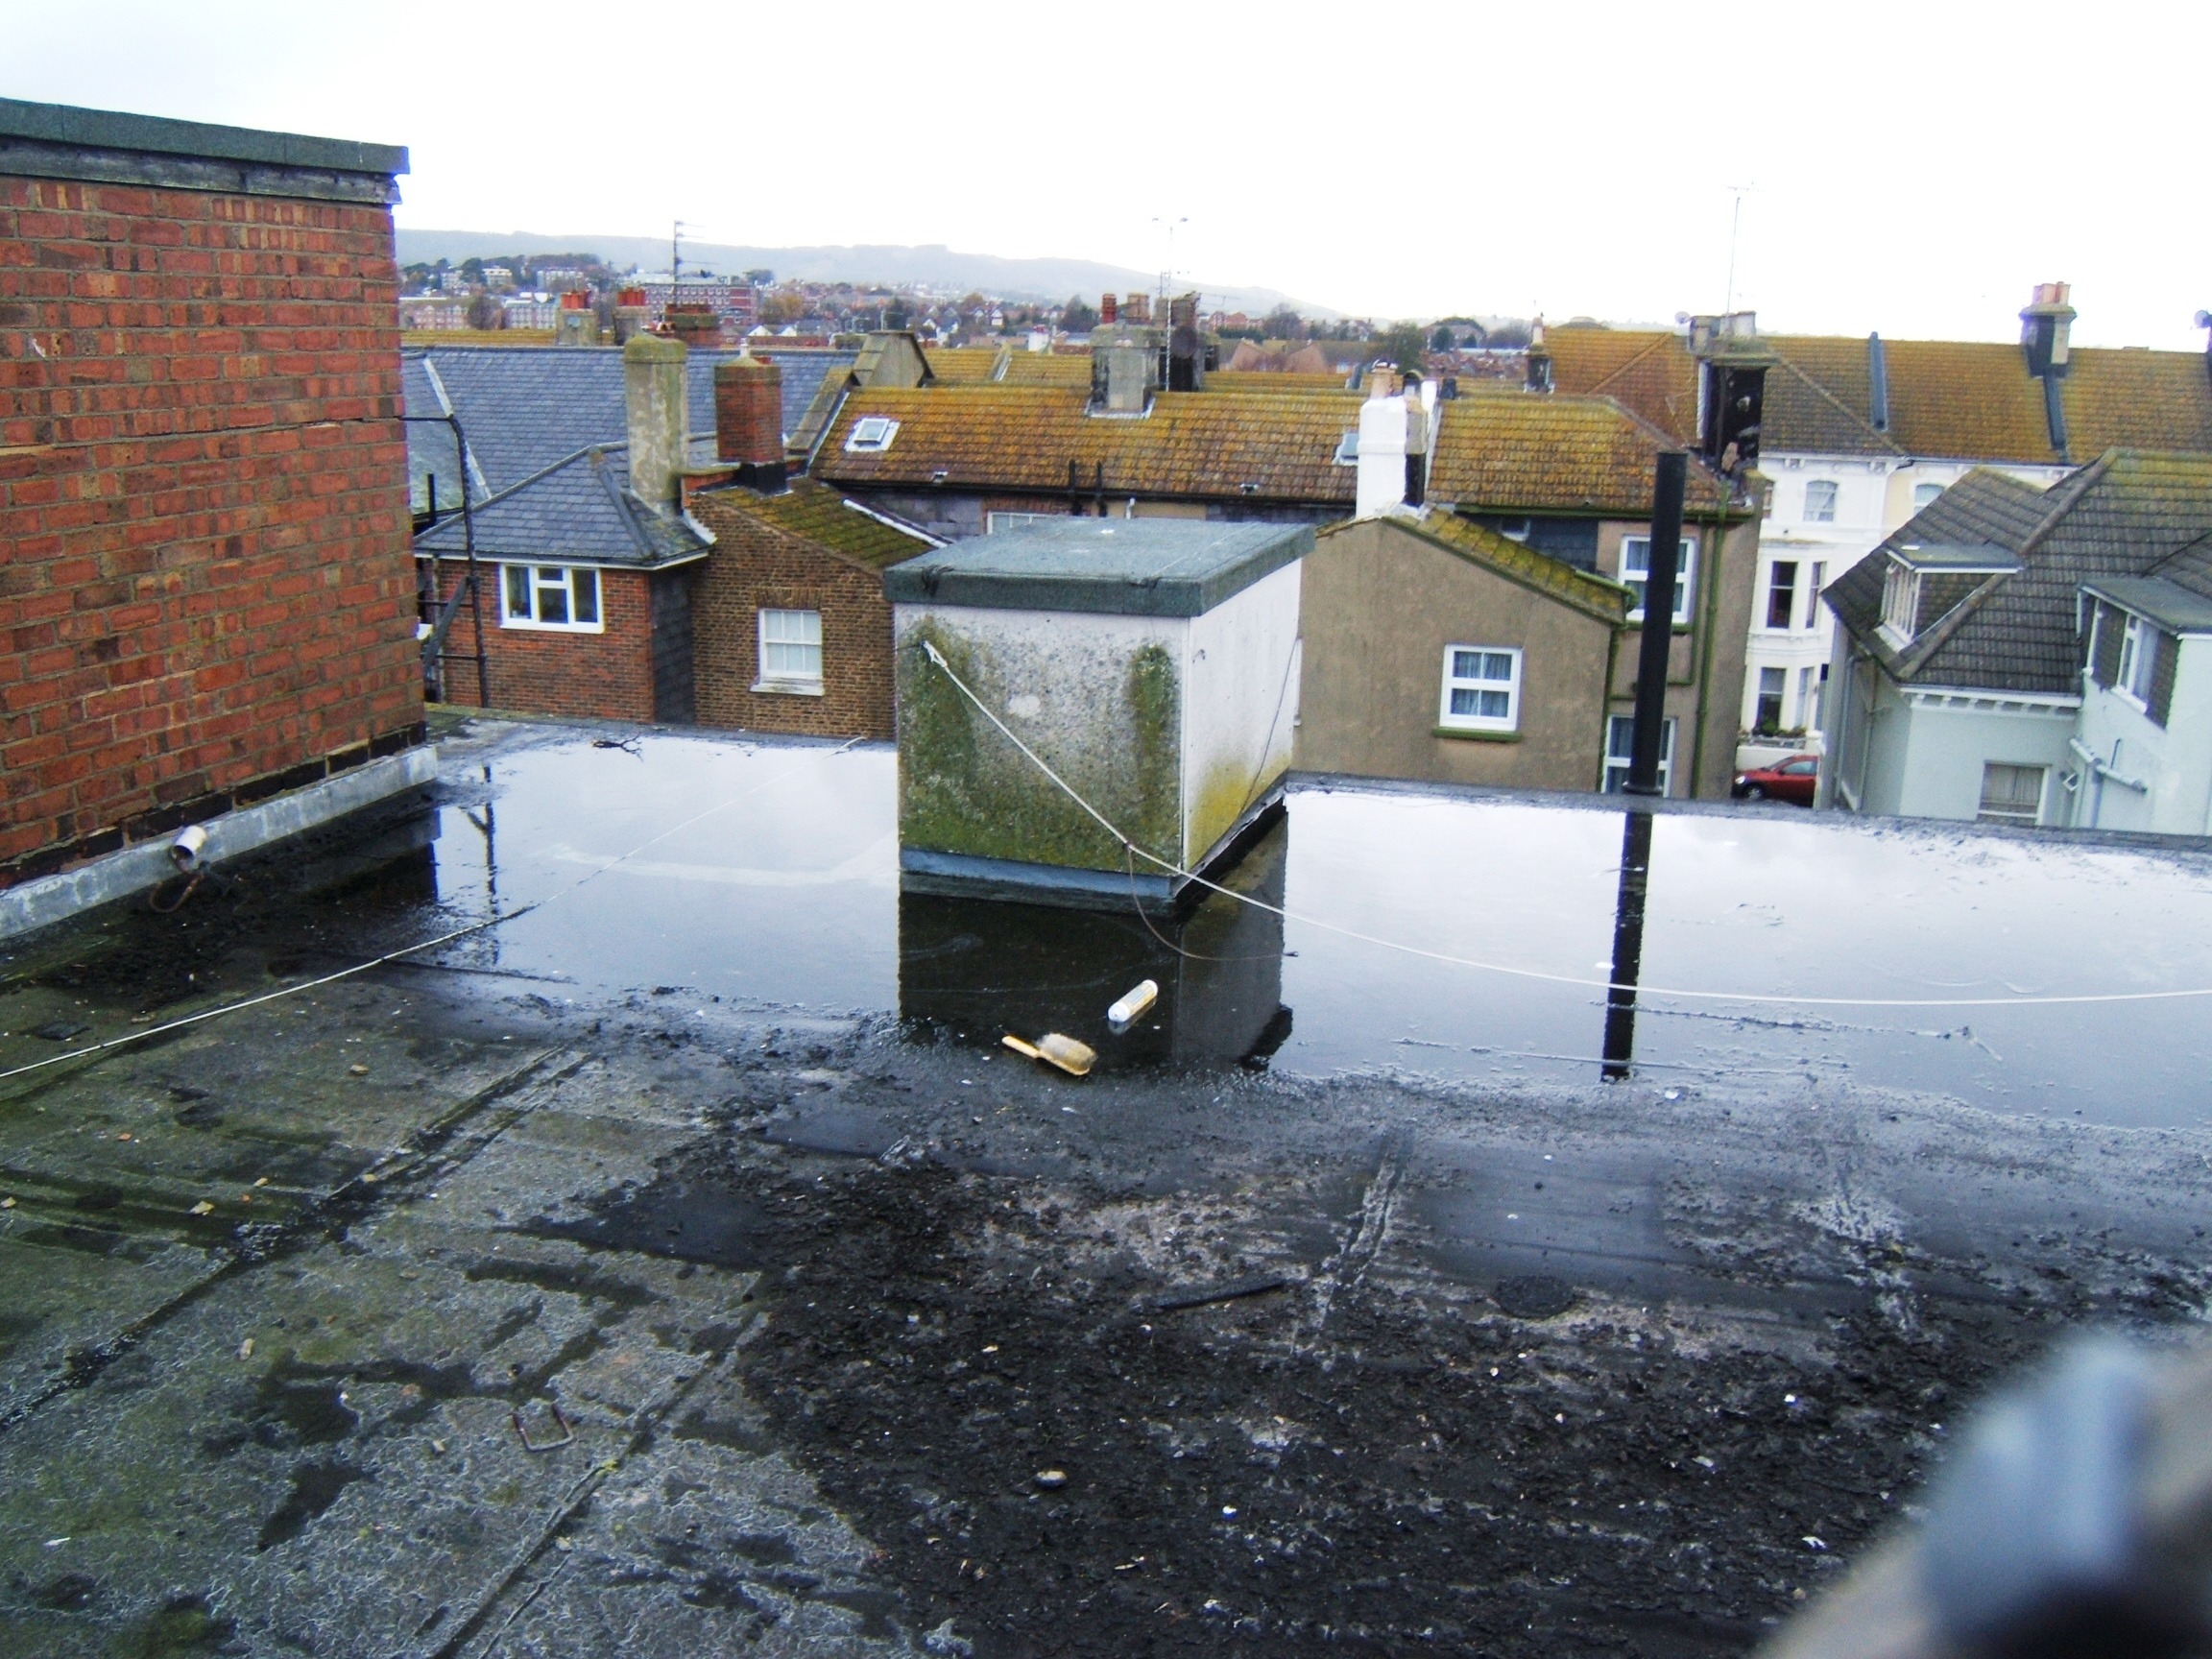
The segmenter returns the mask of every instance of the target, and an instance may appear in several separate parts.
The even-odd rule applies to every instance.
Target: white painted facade
[[[1978,463],[1769,451],[1758,463],[1769,485],[1746,660],[1742,723],[1747,749],[1763,756],[1775,750],[1753,737],[1761,723],[1762,698],[1779,696],[1778,731],[1803,737],[1809,748],[1827,748],[1822,728],[1832,723],[1833,700],[1824,715],[1821,686],[1836,651],[1838,632],[1833,613],[1818,600],[1820,592]],[[1995,469],[2044,489],[2072,470],[2064,467],[1995,465]]]
[[[1971,821],[1995,814],[1984,812],[1993,766],[2015,778],[2039,772],[2031,816],[2006,813],[2002,821],[2052,825],[2071,822],[2067,776],[2077,768],[2070,747],[2082,699],[2076,695],[1996,692],[1964,687],[1899,686],[1865,659],[1851,663],[1847,642],[1834,668],[1829,781],[1835,805],[1860,812]]]
[[[2212,834],[2212,636],[2181,635],[2167,725],[2153,721],[2142,699],[2120,686],[2099,687],[2084,669],[2081,705],[2068,763],[2075,776],[2068,817],[2057,820],[2077,827],[2196,835]]]

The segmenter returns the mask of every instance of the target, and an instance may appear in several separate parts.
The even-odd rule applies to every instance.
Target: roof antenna
[[[1722,316],[1732,315],[1734,310],[1733,301],[1737,263],[1742,206],[1745,195],[1756,188],[1755,184],[1746,183],[1730,186],[1734,197],[1732,215],[1730,249]]]

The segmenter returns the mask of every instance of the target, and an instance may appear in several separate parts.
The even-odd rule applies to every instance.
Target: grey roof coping
[[[131,113],[0,98],[0,138],[27,139],[62,147],[146,153],[378,176],[386,179],[409,172],[408,150],[404,147],[217,125]]]
[[[960,541],[901,563],[885,571],[885,595],[895,602],[986,608],[1186,617],[1200,615],[1313,549],[1314,530],[1305,525],[1070,517]]]
[[[2137,613],[2176,634],[2212,634],[2212,600],[2161,577],[2102,577],[2082,583],[2083,590]]]
[[[2021,561],[2012,551],[1991,542],[1969,543],[1923,542],[1909,541],[1892,545],[1888,550],[1893,558],[1916,569],[1944,569],[1973,571],[2010,572],[2020,568]]]

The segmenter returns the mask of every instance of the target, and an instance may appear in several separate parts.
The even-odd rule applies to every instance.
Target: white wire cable
[[[2212,987],[2149,992],[1943,998],[1806,996],[1673,988],[1614,982],[1477,960],[1381,937],[1274,905],[1211,881],[1143,849],[1119,830],[1013,733],[950,666],[932,642],[923,640],[925,653],[976,709],[1053,782],[1127,851],[1168,873],[1257,909],[1369,945],[1443,963],[1499,974],[1598,991],[1626,991],[1639,998],[1670,998],[1791,1006],[1921,1008],[2019,1007],[2135,1002],[2212,998]]]
[[[98,1054],[247,1009],[331,984],[453,941],[491,929],[557,902],[642,852],[802,769],[794,765],[678,824],[585,874],[570,885],[522,906],[312,980],[191,1014],[157,1025],[0,1071],[0,1082],[69,1061]],[[829,753],[840,755],[861,739],[853,738]]]

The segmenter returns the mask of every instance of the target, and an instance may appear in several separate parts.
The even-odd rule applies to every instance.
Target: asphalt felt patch
[[[615,1206],[623,1231],[644,1228],[658,1190],[672,1200],[710,1183],[748,1209],[747,1260],[781,1262],[761,1283],[767,1325],[743,1355],[743,1381],[774,1432],[878,1549],[884,1575],[903,1588],[910,1628],[953,1624],[982,1656],[1388,1651],[1422,1644],[1468,1653],[1707,1652],[1747,1648],[1917,1488],[1947,1402],[2026,1350],[2024,1334],[1939,1327],[1909,1338],[1877,1315],[1821,1320],[1819,1357],[1743,1349],[1720,1364],[1637,1321],[1584,1317],[1571,1330],[1503,1314],[1484,1296],[1448,1312],[1387,1289],[1337,1290],[1323,1315],[1314,1284],[1183,1307],[1158,1271],[1098,1250],[1094,1194],[926,1166],[852,1166],[814,1177],[704,1154]],[[1516,1286],[1554,1316],[1563,1286]]]

